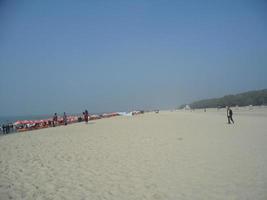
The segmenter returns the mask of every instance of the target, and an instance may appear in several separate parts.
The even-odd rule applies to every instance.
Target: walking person
[[[227,112],[228,124],[231,124],[231,121],[234,125],[234,121],[232,117],[233,116],[233,112],[231,108],[230,107],[229,105],[227,108]]]
[[[2,128],[3,134],[6,134],[6,125],[4,124],[3,123]]]
[[[84,115],[85,124],[86,123],[88,123],[89,118],[89,114],[87,110],[85,110]]]
[[[67,125],[67,116],[65,112],[64,111],[63,117],[64,125]]]
[[[7,135],[10,131],[10,126],[7,122],[6,127],[6,133]]]
[[[56,112],[53,117],[53,126],[54,128],[57,124],[58,119],[57,114]]]

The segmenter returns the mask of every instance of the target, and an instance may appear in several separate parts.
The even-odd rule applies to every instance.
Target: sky
[[[263,0],[212,0],[156,1],[152,0],[132,1],[70,1],[38,0],[16,1],[0,0],[0,116],[39,114],[52,114],[56,112],[79,113],[87,109],[91,113],[118,111],[126,111],[140,109],[168,109],[175,108],[182,104],[201,99],[217,97],[248,91],[267,88],[267,1]]]

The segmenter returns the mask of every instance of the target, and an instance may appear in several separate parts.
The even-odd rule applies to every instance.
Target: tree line
[[[223,97],[219,98],[206,99],[193,102],[194,103],[189,104],[190,107],[195,109],[200,108],[215,108],[229,106],[244,106],[255,105],[253,106],[260,105],[267,105],[267,89],[262,89],[264,90],[258,90],[241,93],[233,95],[227,95]],[[179,108],[182,108],[186,105],[183,105]]]

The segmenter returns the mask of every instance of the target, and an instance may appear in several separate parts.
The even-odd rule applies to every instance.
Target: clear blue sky
[[[0,84],[0,115],[47,114],[57,112],[77,113],[87,109],[91,112],[118,111],[137,109],[166,108],[175,108],[181,104],[204,98],[217,97],[232,93],[236,93],[250,90],[267,88],[267,0],[228,0],[192,1],[188,0],[180,1],[145,1],[57,1],[51,0],[5,1],[1,0],[0,5],[0,67],[1,71]]]

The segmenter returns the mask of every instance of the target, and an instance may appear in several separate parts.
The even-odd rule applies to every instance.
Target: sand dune
[[[131,117],[117,117],[95,121],[88,124],[83,123],[22,133],[12,134],[0,137],[0,199],[72,199],[112,199],[116,200],[141,199],[233,199],[252,199],[267,200],[267,108],[259,108],[251,111],[243,109],[234,110],[235,125],[226,125],[225,110],[218,111],[214,109],[208,109],[206,113],[201,110],[192,112],[184,111],[152,113]]]

